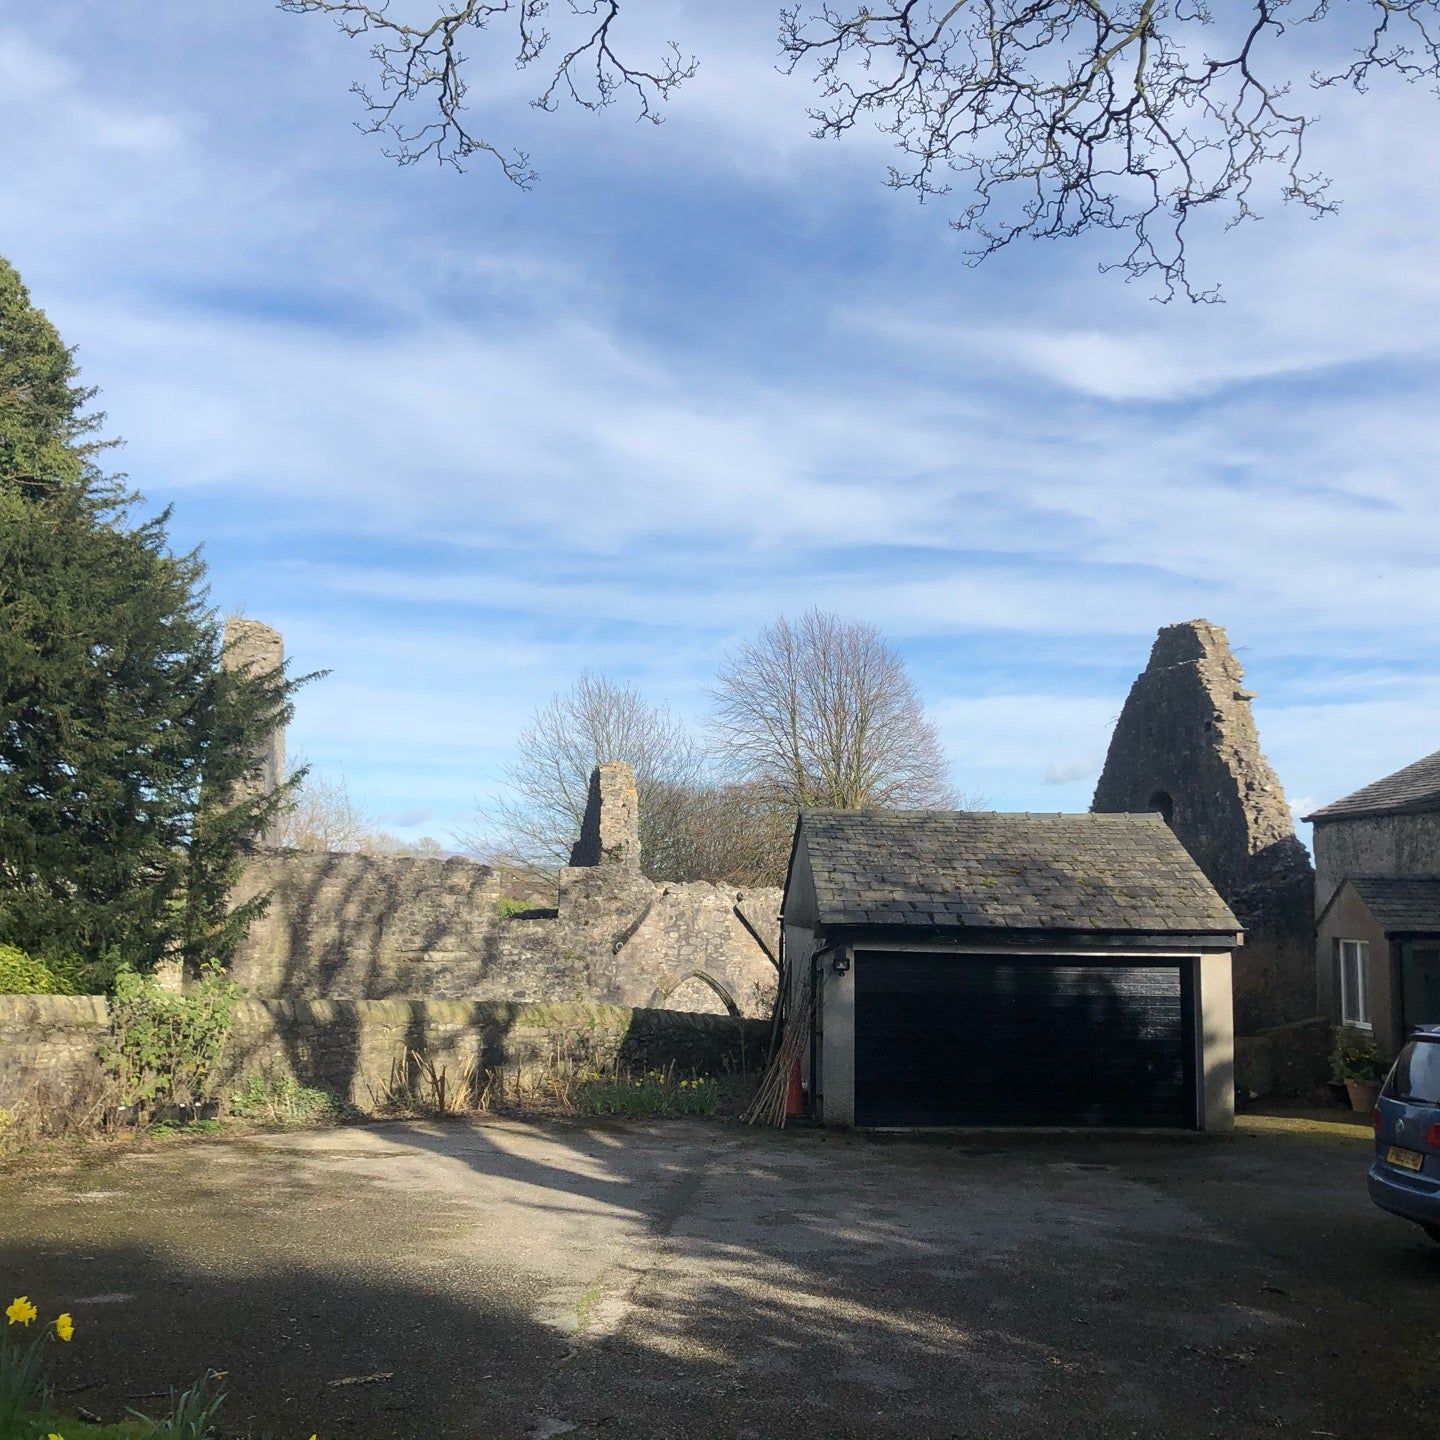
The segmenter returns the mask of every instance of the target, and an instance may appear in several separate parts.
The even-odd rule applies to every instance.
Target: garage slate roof
[[[1351,877],[1350,882],[1382,930],[1388,934],[1440,934],[1440,878],[1379,878]]]
[[[799,821],[813,877],[821,926],[887,926],[1235,935],[1242,926],[1179,841],[1158,814],[1055,814],[923,811],[898,812],[810,810]]]
[[[1348,795],[1318,809],[1303,818],[1308,821],[1325,820],[1389,813],[1400,813],[1440,809],[1440,749],[1433,753]]]

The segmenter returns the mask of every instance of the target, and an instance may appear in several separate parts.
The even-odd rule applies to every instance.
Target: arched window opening
[[[1150,796],[1147,808],[1151,811],[1159,813],[1167,825],[1173,828],[1174,824],[1174,801],[1171,795],[1163,790],[1156,790]]]
[[[660,1008],[698,1013],[726,1014],[738,1018],[740,1011],[732,996],[712,977],[702,972],[694,972],[662,994]]]

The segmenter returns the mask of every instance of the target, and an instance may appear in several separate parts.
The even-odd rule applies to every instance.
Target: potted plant
[[[1382,1055],[1371,1035],[1352,1026],[1340,1026],[1330,1058],[1333,1079],[1344,1084],[1353,1111],[1364,1112],[1374,1108],[1390,1064]]]

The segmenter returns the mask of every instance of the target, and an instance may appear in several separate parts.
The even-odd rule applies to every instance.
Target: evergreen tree
[[[138,495],[100,468],[102,415],[87,409],[95,392],[80,385],[73,353],[30,299],[14,268],[0,259],[0,940],[38,955],[149,965],[170,954],[195,963],[224,956],[255,910],[229,913],[226,898],[239,864],[288,797],[288,787],[270,795],[246,795],[239,785],[270,728],[289,719],[296,681],[281,673],[247,674],[220,669],[221,627],[209,604],[200,554],[171,554],[167,539],[169,512],[137,520]]]

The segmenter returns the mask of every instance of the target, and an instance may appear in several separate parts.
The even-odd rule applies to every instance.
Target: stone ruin
[[[222,643],[221,664],[223,668],[264,675],[284,665],[283,638],[279,632],[260,622],[233,615],[226,622]],[[278,727],[259,743],[249,774],[240,782],[238,798],[271,792],[281,784],[285,776],[285,733],[283,727]],[[269,844],[274,842],[274,835],[264,837]]]
[[[1312,913],[1314,878],[1308,852],[1295,834],[1294,821],[1279,780],[1262,751],[1243,674],[1223,628],[1200,619],[1161,628],[1146,667],[1134,683],[1117,722],[1091,808],[1097,812],[1159,812],[1245,926],[1247,940],[1234,959],[1236,1025],[1241,1034],[1315,1014]]]
[[[254,999],[367,999],[400,997],[511,1002],[581,1001],[752,1017],[769,1015],[778,980],[779,889],[652,881],[641,872],[636,779],[630,765],[606,762],[592,774],[587,809],[571,860],[557,875],[469,860],[272,850],[255,855],[236,890],[237,901],[268,891],[269,909],[251,927],[232,960],[232,975]]]

